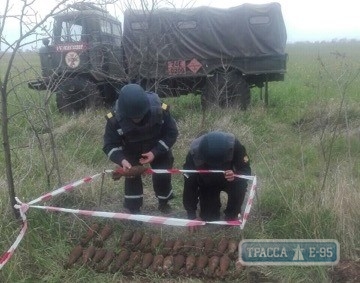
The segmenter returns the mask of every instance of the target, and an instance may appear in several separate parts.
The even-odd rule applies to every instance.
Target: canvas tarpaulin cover
[[[188,9],[159,9],[145,13],[139,10],[126,10],[124,17],[124,46],[126,55],[129,59],[134,58],[140,60],[140,57],[152,55],[158,61],[193,58],[194,57],[205,60],[215,58],[234,58],[284,55],[287,35],[280,4],[275,2],[266,4],[245,4],[235,7],[224,9],[209,7],[200,7]]]

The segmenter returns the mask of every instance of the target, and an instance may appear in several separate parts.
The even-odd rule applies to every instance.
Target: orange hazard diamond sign
[[[193,73],[197,73],[198,71],[202,66],[202,65],[199,61],[194,58],[187,64],[187,66]]]

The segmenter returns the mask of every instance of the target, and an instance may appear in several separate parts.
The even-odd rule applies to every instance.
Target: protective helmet
[[[140,85],[136,84],[128,84],[121,88],[121,89],[118,93],[118,98],[116,103],[116,107],[117,117],[120,117],[117,115],[123,116],[130,119],[139,119],[144,117],[146,113],[150,110],[150,103],[146,94],[144,90]]]
[[[213,166],[219,165],[224,163],[226,159],[227,153],[229,149],[229,143],[226,135],[223,132],[215,131],[204,135],[199,144],[199,152],[200,156],[206,164]]]

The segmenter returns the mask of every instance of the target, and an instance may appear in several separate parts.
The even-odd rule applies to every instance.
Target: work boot
[[[140,214],[140,209],[132,209],[124,208],[124,213],[131,214]]]
[[[162,213],[166,214],[170,213],[172,208],[171,207],[168,203],[168,202],[176,197],[174,195],[173,193],[168,197],[169,198],[165,200],[163,199],[159,199],[159,201],[158,210]]]
[[[158,209],[159,211],[164,214],[168,214],[170,213],[172,209],[170,205],[166,202],[161,202],[160,204],[159,202]]]
[[[239,213],[238,216],[232,215],[225,215],[224,218],[225,221],[236,221],[240,219],[241,217],[241,216]]]

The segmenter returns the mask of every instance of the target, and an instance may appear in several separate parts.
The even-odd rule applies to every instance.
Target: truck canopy
[[[127,10],[124,14],[124,45],[126,56],[130,58],[142,58],[146,52],[152,56],[156,54],[157,60],[161,60],[195,58],[201,59],[224,58],[254,57],[284,55],[287,35],[280,4],[274,2],[266,4],[245,4],[235,7],[224,9],[209,7],[202,7],[183,9],[159,9],[148,12],[140,10]]]

